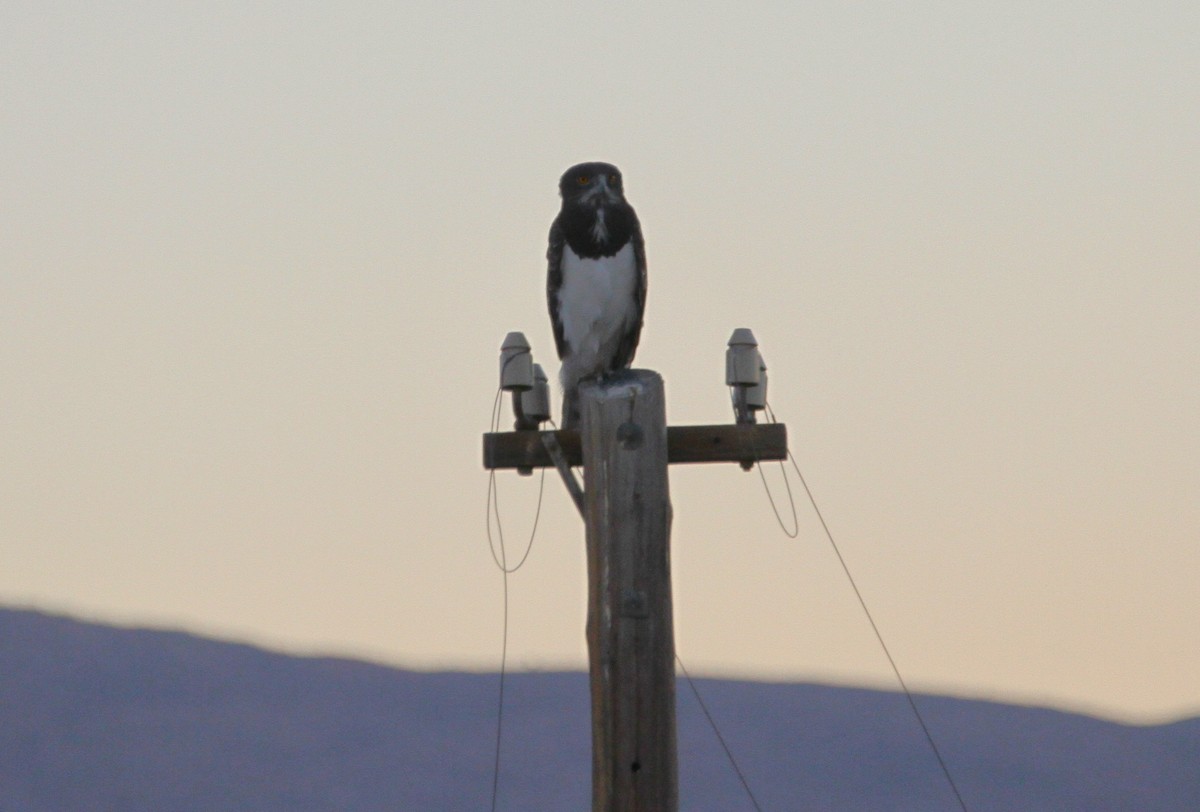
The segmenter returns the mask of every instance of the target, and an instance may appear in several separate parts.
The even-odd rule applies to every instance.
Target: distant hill
[[[377,812],[489,809],[498,680],[494,674],[416,673],[348,660],[294,657],[176,632],[113,628],[35,612],[0,609],[0,812]],[[918,700],[972,812],[1163,811],[1200,810],[1200,718],[1156,727],[1127,726],[1051,710],[922,695]],[[700,688],[765,810],[933,811],[958,809],[901,695],[885,692],[815,685],[699,680]],[[588,809],[590,767],[586,676],[578,673],[528,673],[509,676],[500,809],[530,812]],[[696,812],[752,809],[683,681],[679,685],[681,809]]]

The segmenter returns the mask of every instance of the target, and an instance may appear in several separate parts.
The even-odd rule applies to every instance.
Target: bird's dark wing
[[[562,261],[563,251],[566,240],[565,234],[560,224],[560,216],[555,219],[550,228],[547,252],[548,269],[547,280],[547,301],[558,357],[562,359],[567,349],[564,336],[562,320],[559,311],[558,294],[562,284]]]
[[[636,301],[636,321],[623,336],[617,348],[614,359],[614,369],[621,369],[629,366],[632,362],[640,337],[644,313],[647,289],[647,266],[644,243],[639,223],[634,215],[630,237],[633,244],[637,275],[634,294]]]

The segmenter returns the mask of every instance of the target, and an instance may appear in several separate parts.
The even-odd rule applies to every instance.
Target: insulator
[[[767,401],[768,378],[767,369],[759,354],[759,382],[755,385],[746,388],[746,404],[748,408],[754,411],[760,411],[765,409]]]
[[[534,387],[520,393],[522,407],[525,417],[539,424],[550,419],[551,415],[548,379],[541,365],[534,363],[533,367]]]
[[[522,332],[513,331],[507,334],[501,348],[500,363],[500,385],[503,390],[521,392],[532,389],[534,385],[533,366],[530,346]]]
[[[757,342],[750,328],[736,328],[730,338],[726,356],[726,384],[730,386],[754,386],[759,382],[760,360],[757,350]]]

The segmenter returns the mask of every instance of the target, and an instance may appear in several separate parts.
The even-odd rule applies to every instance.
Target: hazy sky
[[[546,368],[557,370],[544,302],[544,249],[560,172],[575,161],[605,159],[620,165],[646,234],[651,286],[638,364],[664,374],[673,424],[729,421],[723,347],[733,327],[753,327],[771,370],[771,403],[789,427],[793,450],[904,674],[914,688],[1055,705],[1143,721],[1200,713],[1200,10],[1196,2],[632,3],[5,3],[0,22],[0,601],[126,623],[171,625],[297,651],[350,653],[410,667],[498,668],[502,589],[487,548],[480,445],[495,391],[497,349],[507,330],[524,329]],[[692,672],[892,686],[890,671],[808,506],[794,542],[780,533],[757,476],[732,465],[672,468],[674,575],[678,650]],[[549,478],[541,525],[528,565],[511,579],[510,662],[520,667],[585,666],[583,528],[558,480]],[[537,481],[503,474],[500,495],[511,555],[532,521]]]

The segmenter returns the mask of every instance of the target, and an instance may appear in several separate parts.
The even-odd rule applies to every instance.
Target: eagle
[[[622,175],[612,163],[590,162],[572,166],[560,178],[561,209],[550,227],[547,255],[548,264],[547,297],[557,352],[561,362],[560,380],[563,392],[563,429],[579,428],[578,384],[585,380],[605,377],[632,364],[642,328],[647,285],[646,258],[640,224],[632,206],[625,200]]]

